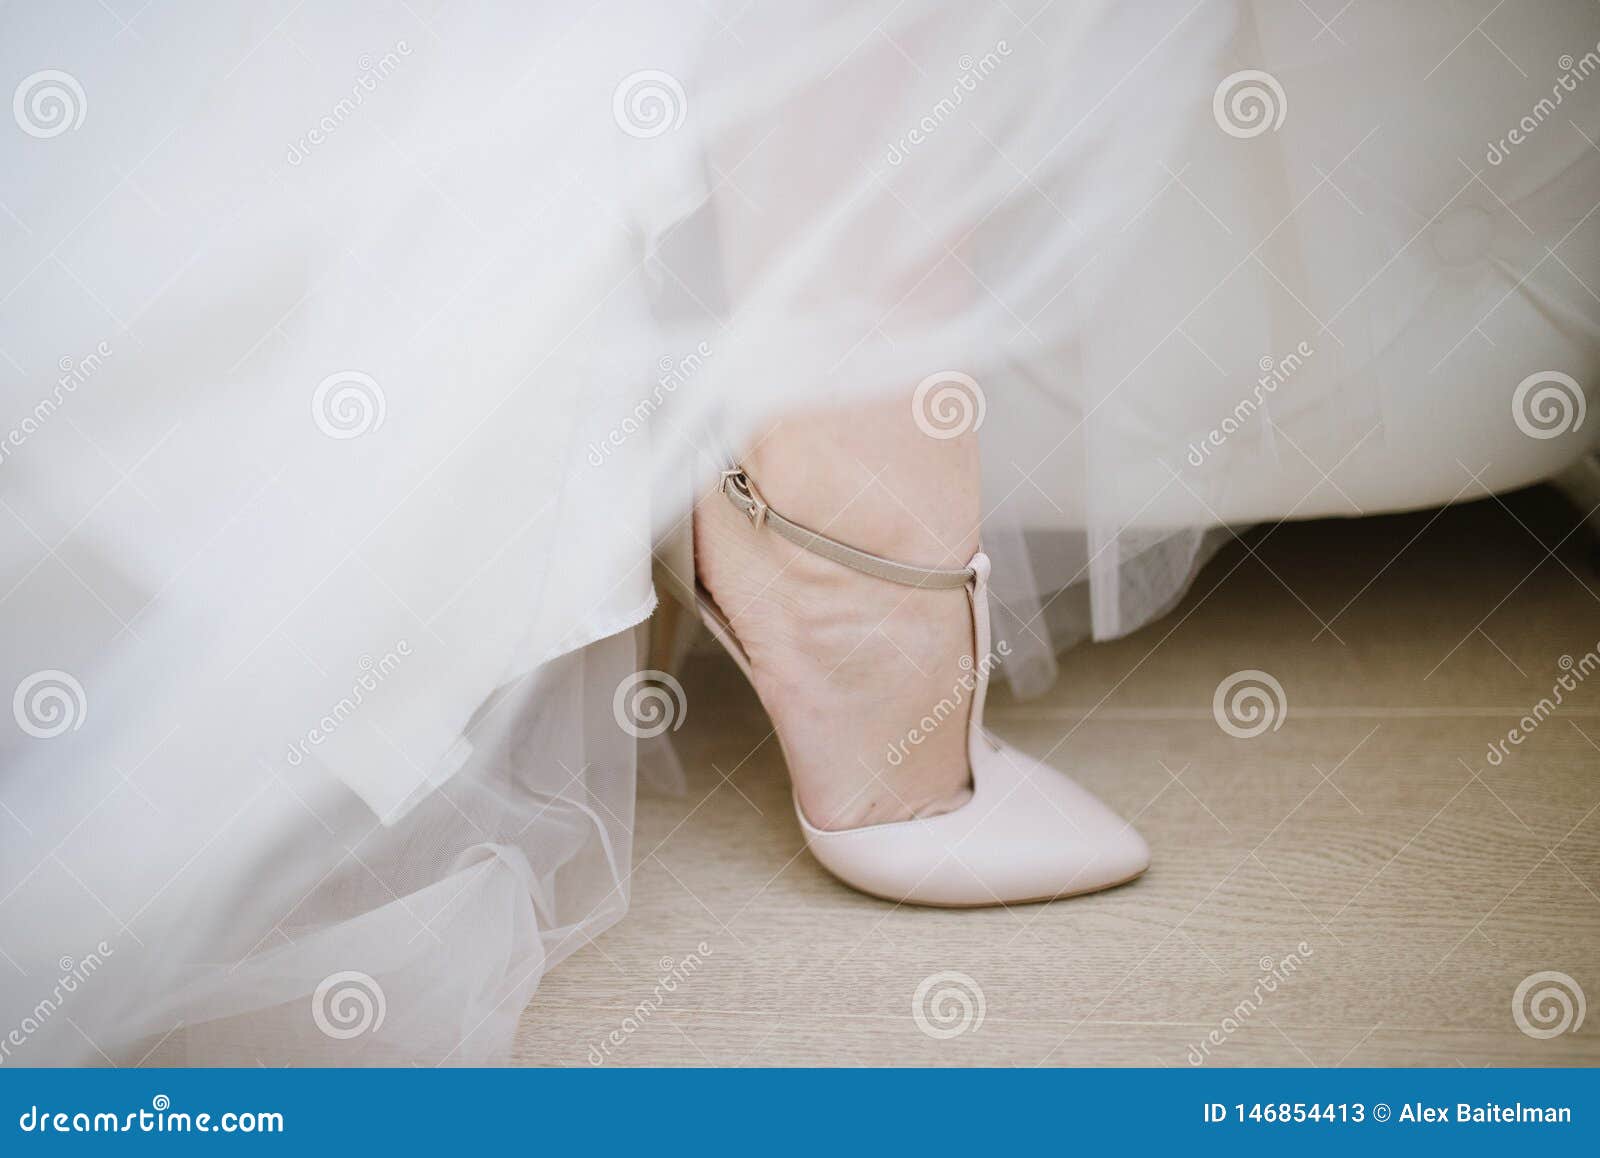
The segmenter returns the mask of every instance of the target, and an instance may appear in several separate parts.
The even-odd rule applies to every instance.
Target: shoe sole
[[[969,910],[991,908],[1007,908],[1024,905],[1042,904],[1084,896],[1120,887],[1142,877],[1148,869],[1143,869],[1138,872],[1116,881],[1079,890],[1010,901],[999,900],[968,903],[952,903],[908,900],[871,892],[834,877],[840,884],[856,893],[895,905],[948,910]]]

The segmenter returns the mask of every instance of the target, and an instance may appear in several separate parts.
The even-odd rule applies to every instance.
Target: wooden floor
[[[1565,973],[1589,1001],[1600,1000],[1600,672],[1495,767],[1485,752],[1554,686],[1562,663],[1600,648],[1600,594],[1592,543],[1560,500],[1540,489],[1434,513],[1258,529],[1214,559],[1179,610],[1131,637],[1070,652],[1059,684],[1044,698],[1020,704],[999,693],[989,718],[999,733],[1040,755],[1067,736],[1052,759],[1138,824],[1154,850],[1154,867],[1138,882],[1097,896],[1006,910],[953,912],[888,906],[840,887],[802,852],[780,755],[757,700],[724,659],[696,660],[685,674],[690,715],[677,740],[692,781],[684,797],[640,798],[631,915],[549,975],[524,1017],[516,1049],[520,1063],[572,1065],[1528,1065],[1600,1063],[1600,1009],[1575,1030],[1537,1038],[1519,1028],[1512,1001],[1521,982],[1542,971]],[[1263,669],[1282,683],[1289,708],[1279,729],[1248,740],[1225,734],[1211,712],[1217,684],[1240,669]]]

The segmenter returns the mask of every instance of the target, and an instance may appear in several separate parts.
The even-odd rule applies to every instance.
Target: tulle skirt
[[[0,728],[0,1062],[469,1063],[499,1058],[543,974],[625,914],[639,751],[654,756],[678,706],[638,681],[638,629],[654,609],[649,560],[729,454],[780,413],[894,394],[930,440],[978,429],[1004,677],[1023,696],[1051,685],[1063,648],[1135,629],[1169,607],[1229,525],[1435,502],[1543,478],[1593,445],[1600,264],[1600,13],[1588,3],[1354,5],[1326,18],[1292,4],[946,3],[778,5],[159,5],[121,22],[99,6],[7,8],[0,43],[16,123],[0,136],[0,681],[13,709]]]

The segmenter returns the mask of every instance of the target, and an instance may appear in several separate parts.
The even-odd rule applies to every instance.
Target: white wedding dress
[[[0,70],[15,96],[0,142],[0,685],[11,711],[0,713],[0,1063],[470,1063],[497,1059],[544,974],[626,910],[636,761],[636,628],[653,610],[650,555],[731,446],[784,409],[897,390],[930,437],[980,422],[997,627],[1013,648],[1002,673],[1021,695],[1049,686],[1066,645],[1133,629],[1172,605],[1224,524],[1470,498],[1470,468],[1497,489],[1547,477],[1585,452],[1600,421],[1580,421],[1600,363],[1600,9],[1581,0],[1383,4],[1170,3],[296,4],[10,5],[0,15]]]

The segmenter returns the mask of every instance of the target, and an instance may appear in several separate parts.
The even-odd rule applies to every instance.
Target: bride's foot
[[[804,816],[817,828],[839,830],[936,815],[962,807],[971,797],[967,744],[974,643],[970,603],[964,589],[923,590],[884,581],[811,554],[753,523],[720,495],[711,495],[695,511],[694,529],[697,576],[727,618],[750,661],[754,684],[782,742]],[[975,446],[929,439],[915,430],[907,407],[895,406],[868,423],[802,419],[771,436],[745,460],[768,502],[798,522],[875,554],[929,567],[961,567],[976,550],[977,491]]]

